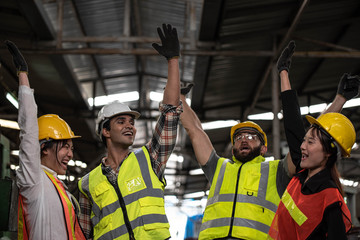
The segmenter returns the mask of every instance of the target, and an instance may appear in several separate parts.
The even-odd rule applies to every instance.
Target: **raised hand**
[[[340,80],[338,87],[337,94],[339,94],[343,96],[346,100],[349,100],[359,95],[360,77],[357,75],[351,76],[350,74],[346,73],[344,73]]]
[[[291,63],[291,59],[295,49],[296,45],[295,46],[295,41],[290,41],[287,47],[284,49],[279,58],[277,64],[278,73],[280,74],[281,71],[286,70],[288,73],[290,68]]]
[[[173,58],[178,58],[180,55],[180,46],[179,42],[176,28],[174,28],[169,24],[164,24],[162,25],[163,29],[163,32],[158,26],[157,30],[160,38],[162,46],[158,45],[160,44],[154,43],[152,44],[153,48],[158,51],[158,53],[162,55],[168,60],[172,59]]]
[[[6,39],[5,44],[7,47],[13,58],[13,60],[15,67],[17,71],[17,75],[19,75],[20,72],[24,72],[24,73],[28,74],[28,66],[24,58],[17,47],[14,43]]]
[[[193,83],[189,83],[187,84],[183,87],[180,89],[180,91],[181,95],[185,95],[186,96],[190,91],[194,85]]]

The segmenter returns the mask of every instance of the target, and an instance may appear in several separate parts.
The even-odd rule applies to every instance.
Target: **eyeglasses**
[[[254,141],[259,137],[255,134],[251,134],[245,133],[246,134],[241,134],[237,135],[234,139],[234,143],[235,142],[245,139],[250,141]]]

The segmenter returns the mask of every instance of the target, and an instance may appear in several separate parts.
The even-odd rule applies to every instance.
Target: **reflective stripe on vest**
[[[281,200],[291,216],[298,225],[301,226],[307,219],[306,215],[298,208],[295,202],[290,195],[287,190],[286,190],[283,195]]]
[[[298,177],[293,177],[288,186],[286,191],[283,196],[269,232],[269,239],[293,239],[295,235],[297,239],[307,239],[311,234],[319,225],[323,219],[323,214],[328,206],[338,203],[341,208],[343,221],[347,233],[351,228],[351,217],[350,212],[346,205],[342,196],[337,188],[327,188],[317,193],[310,194],[306,195],[301,193],[302,184],[300,182]]]
[[[83,239],[85,240],[85,236],[84,236],[77,220],[77,217],[71,202],[63,186],[60,181],[56,179],[53,175],[44,170],[44,171],[54,185],[58,193],[60,200],[62,204],[67,232],[68,239]]]
[[[77,220],[75,212],[71,202],[68,197],[66,193],[64,188],[59,180],[55,179],[53,175],[44,170],[45,174],[46,174],[53,184],[58,194],[62,206],[67,233],[67,238],[70,239],[77,240],[75,239],[85,240],[85,237]],[[23,198],[21,194],[19,194],[18,211],[18,239],[22,239],[27,240],[29,235],[26,225],[24,214]]]
[[[19,194],[18,203],[18,240],[27,240],[29,239],[28,235],[28,231],[26,226],[25,217],[24,219],[23,202],[23,198],[21,194]]]
[[[163,190],[164,186],[153,172],[147,150],[144,147],[131,153],[121,166],[118,177],[118,185],[126,205],[126,210],[135,236],[140,239],[144,236],[141,234],[149,234],[154,231],[154,238],[158,233],[158,239],[170,237],[169,226],[165,212],[164,205],[164,194]],[[122,211],[119,200],[114,188],[103,174],[100,165],[87,175],[80,180],[79,185],[80,190],[88,197],[92,204],[91,221],[94,227],[94,239],[129,239],[128,231],[125,224]],[[106,194],[106,200],[102,201]]]
[[[242,203],[241,210],[248,204],[264,208],[263,214],[266,208],[267,212],[266,219],[272,219],[277,209],[277,203],[281,200],[277,193],[272,192],[269,194],[276,195],[274,203],[266,199],[267,193],[270,168],[270,164],[276,164],[272,166],[277,168],[279,161],[265,162],[259,162],[259,158],[256,162],[249,162],[245,164],[238,164],[238,169],[242,166],[250,166],[246,164],[256,164],[260,169],[260,178],[257,187],[257,195],[253,195],[253,193],[248,191],[249,196],[239,192],[236,197],[236,210],[237,212],[241,211],[238,205]],[[237,164],[228,159],[218,159],[223,161],[221,165],[217,179],[212,183],[215,184],[213,196],[208,199],[207,205],[205,211],[205,215],[210,214],[210,211],[215,212],[226,205],[227,206],[234,206],[235,193],[221,193],[221,187],[223,186],[226,173],[226,168],[231,164]],[[218,216],[213,216],[212,219],[204,216],[204,220],[201,227],[200,239],[209,239],[217,237],[226,237],[228,234],[223,227],[227,227],[229,232],[232,218],[231,212],[226,217],[222,215]],[[263,216],[256,216],[251,219],[240,217],[235,213],[232,226],[237,227],[242,227],[254,229],[250,231],[259,231],[257,237],[260,235],[265,238],[270,228],[271,221],[266,220],[267,224],[260,221]],[[246,233],[247,230],[241,230],[241,236],[237,234],[238,230],[232,230],[231,237],[243,237],[245,238],[249,235],[253,235],[253,233]],[[235,185],[236,181],[240,181],[240,174],[246,174],[247,169],[241,169],[240,171],[239,180],[234,176],[233,184]],[[276,177],[274,177],[270,183],[276,188]],[[215,209],[209,210],[214,205]],[[242,187],[241,185],[238,189]]]

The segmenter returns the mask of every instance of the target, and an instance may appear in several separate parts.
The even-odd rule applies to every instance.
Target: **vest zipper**
[[[237,178],[235,193],[233,205],[232,215],[231,218],[230,227],[228,235],[228,237],[232,237],[231,232],[232,232],[234,219],[236,205],[237,201],[236,202],[238,191],[239,179],[241,170],[243,166],[245,163],[241,165],[238,171]]]
[[[123,198],[119,188],[117,184],[113,184],[108,178],[108,180],[110,183],[114,188],[118,196],[119,201],[122,211],[126,227],[128,231],[129,235],[129,239],[131,240],[135,240],[134,234],[129,220],[126,208],[126,205]]]

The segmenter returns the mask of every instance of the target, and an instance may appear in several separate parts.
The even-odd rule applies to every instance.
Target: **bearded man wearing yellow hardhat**
[[[56,114],[47,114],[42,116],[37,119],[37,107],[34,97],[34,93],[29,84],[27,63],[15,44],[9,41],[4,42],[12,56],[19,80],[19,105],[18,122],[20,129],[20,136],[19,167],[16,174],[19,191],[18,228],[18,239],[37,239],[41,240],[54,239],[85,239],[77,217],[80,210],[77,201],[67,189],[66,185],[58,178],[58,175],[65,175],[68,163],[73,157],[73,146],[72,139],[80,137],[75,135],[67,123]]]
[[[265,161],[264,155],[267,151],[268,142],[266,134],[260,126],[254,122],[250,121],[241,122],[232,127],[230,133],[230,138],[232,146],[232,160],[218,156],[209,138],[202,128],[201,122],[194,111],[187,105],[184,94],[181,98],[185,108],[181,116],[181,122],[188,134],[194,150],[197,162],[199,163],[211,185],[200,231],[199,239],[252,239],[257,240],[266,239],[282,195],[294,172],[297,161],[293,163],[290,153],[282,160]],[[290,90],[282,93],[282,98],[284,118],[291,119],[285,127],[288,131],[287,139],[289,143],[290,152],[299,152],[302,139],[305,133],[295,91]],[[359,83],[348,78],[342,78],[337,96],[327,111],[340,111],[345,102],[358,94]],[[290,42],[279,58],[277,65],[281,79],[282,89],[286,85],[290,85],[288,75],[291,59],[295,46],[294,42]],[[350,87],[346,83],[350,81],[355,84]]]

